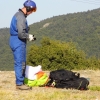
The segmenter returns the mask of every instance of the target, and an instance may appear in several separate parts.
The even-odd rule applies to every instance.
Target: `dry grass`
[[[0,71],[0,100],[100,100],[100,91],[94,90],[83,91],[75,90],[59,89],[52,88],[42,87],[32,87],[34,88],[30,91],[20,91],[19,89],[19,91],[15,89],[15,75],[13,71]],[[81,76],[85,77],[90,79],[90,85],[89,85],[90,87],[95,86],[100,86],[100,70],[96,71],[91,70],[85,71],[80,70],[82,71],[78,71],[76,72],[80,72]]]

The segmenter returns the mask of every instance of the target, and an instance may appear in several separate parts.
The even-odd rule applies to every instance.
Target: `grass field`
[[[90,80],[89,89],[90,90],[85,91],[75,90],[59,89],[54,88],[50,87],[51,88],[47,87],[33,87],[32,90],[28,91],[24,90],[25,91],[17,90],[15,88],[15,75],[13,71],[0,71],[0,100],[100,100],[100,70],[95,71],[93,70],[81,70],[76,72],[79,72],[81,76],[89,79]]]

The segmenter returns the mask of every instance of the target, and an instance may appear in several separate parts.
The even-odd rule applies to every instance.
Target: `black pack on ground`
[[[80,74],[76,72],[68,71],[70,70],[61,69],[59,70],[51,71],[50,73],[50,77],[49,75],[50,79],[57,81],[68,80],[72,80],[80,77]]]
[[[52,71],[50,73],[49,79],[50,77],[50,80],[47,84],[47,86],[53,86],[57,88],[62,88],[71,89],[86,90],[88,89],[89,82],[86,78],[82,77],[80,77],[80,73],[74,72],[68,70],[62,69],[58,70]]]
[[[55,83],[55,87],[58,88],[62,88],[71,89],[84,90],[88,90],[89,81],[85,78],[81,77],[74,80],[62,81],[58,82],[60,83]]]

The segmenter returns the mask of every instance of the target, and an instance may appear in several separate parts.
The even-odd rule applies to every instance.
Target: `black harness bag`
[[[52,86],[58,88],[75,89],[80,90],[88,90],[89,81],[85,78],[84,77],[80,77],[80,73],[74,72],[68,70],[62,69],[58,70],[52,71],[51,70],[49,78],[50,80],[47,84],[46,86]]]

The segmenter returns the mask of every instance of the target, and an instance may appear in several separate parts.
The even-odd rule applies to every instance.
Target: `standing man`
[[[26,63],[26,44],[27,40],[31,41],[35,40],[34,36],[32,34],[28,34],[29,28],[27,22],[26,17],[34,12],[36,12],[36,6],[35,2],[31,0],[27,0],[23,5],[25,6],[21,9],[18,9],[20,10],[16,13],[15,14],[12,19],[11,21],[10,28],[10,40],[9,44],[11,49],[13,53],[14,59],[14,66],[16,81],[16,89],[24,90],[28,90],[32,88],[25,85],[24,84],[25,73]]]

